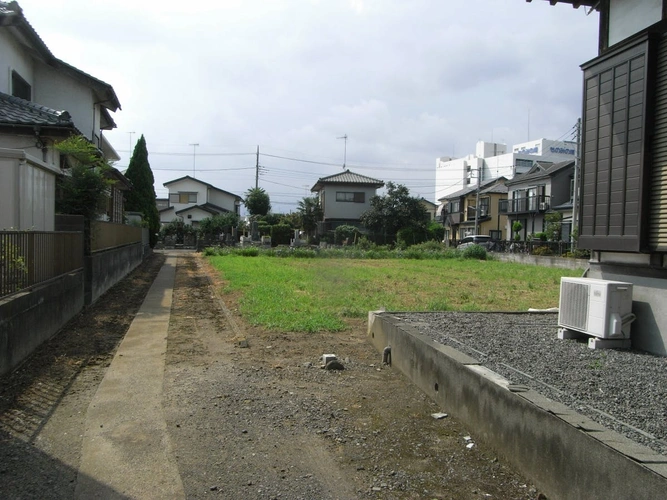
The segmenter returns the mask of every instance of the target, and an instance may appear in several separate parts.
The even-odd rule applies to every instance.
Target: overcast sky
[[[145,134],[158,197],[167,196],[163,183],[188,174],[241,196],[255,184],[255,151],[259,145],[261,172],[259,183],[270,195],[274,212],[289,212],[307,194],[318,178],[342,171],[347,134],[346,167],[357,173],[406,185],[413,194],[434,201],[436,157],[472,154],[478,139],[513,144],[539,138],[570,139],[572,128],[581,113],[582,64],[597,55],[598,14],[563,4],[550,6],[548,1],[500,0],[277,0],[158,1],[20,0],[25,16],[56,57],[114,86],[123,108],[113,115],[118,128],[105,134],[123,159],[115,166],[124,171],[137,138]]]

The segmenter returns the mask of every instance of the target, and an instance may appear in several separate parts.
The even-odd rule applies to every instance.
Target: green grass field
[[[222,293],[241,292],[240,311],[251,324],[278,331],[340,331],[348,328],[347,318],[365,318],[369,310],[419,311],[524,311],[530,308],[546,308],[558,306],[560,277],[565,276],[581,276],[580,271],[489,261],[451,259],[445,260],[386,260],[308,259],[229,256],[207,257],[225,282]]]

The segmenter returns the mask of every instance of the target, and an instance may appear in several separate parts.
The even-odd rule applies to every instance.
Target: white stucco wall
[[[0,30],[0,91],[12,95],[11,82],[11,69],[17,71],[21,77],[25,80],[34,88],[33,60],[6,30]]]
[[[231,212],[236,212],[235,197],[229,194],[222,192],[209,188],[208,191],[208,202],[225,209]]]
[[[370,198],[375,195],[377,190],[371,187],[360,185],[332,185],[323,187],[324,199],[324,205],[323,207],[325,219],[351,219],[358,220],[361,215],[370,208]],[[365,194],[364,199],[364,203],[346,202],[336,202],[336,192],[362,192]]]
[[[43,162],[20,151],[7,149],[0,149],[0,229],[54,231],[55,201],[55,182],[57,170]]]
[[[662,17],[662,0],[610,0],[609,13],[609,46],[613,45],[650,26],[660,21]]]
[[[65,110],[69,112],[76,127],[83,135],[92,140],[95,130],[99,135],[99,112],[94,112],[94,93],[90,88],[45,65],[38,64],[35,69],[35,84],[33,88],[33,101],[58,111]]]
[[[175,214],[175,210],[172,208],[167,209],[169,210],[160,211],[159,215],[160,217],[160,223],[163,224],[168,224],[176,219],[180,218]]]
[[[194,179],[184,179],[168,185],[170,195],[176,193],[182,193],[186,192],[191,193],[197,193],[197,199],[196,203],[190,203],[186,204],[182,203],[175,203],[170,200],[169,204],[177,211],[196,205],[200,205],[207,202],[207,186]]]
[[[197,226],[200,221],[207,218],[211,217],[213,215],[209,212],[198,208],[193,208],[183,213],[178,214],[182,219],[186,225],[190,225]]]
[[[0,134],[0,148],[15,149],[23,150],[29,155],[42,161],[55,168],[59,169],[59,154],[53,147],[54,141],[50,139],[42,137],[41,139],[47,147],[46,155],[40,148],[35,147],[36,139],[35,135],[10,135]]]

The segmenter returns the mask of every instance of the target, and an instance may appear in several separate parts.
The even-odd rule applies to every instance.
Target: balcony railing
[[[471,206],[467,207],[467,215],[466,220],[473,220],[475,219],[476,211],[475,207],[469,207]],[[489,207],[487,206],[481,206],[480,209],[479,214],[479,218],[484,218],[488,216],[489,216]]]
[[[504,200],[500,200],[499,205],[499,212],[502,214],[514,214],[536,212],[544,212],[550,209],[550,196],[532,196],[528,197]]]

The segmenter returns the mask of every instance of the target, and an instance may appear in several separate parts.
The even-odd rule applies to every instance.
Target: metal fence
[[[84,256],[84,237],[82,232],[4,231],[0,231],[0,298],[47,281],[61,275],[83,268]]]

